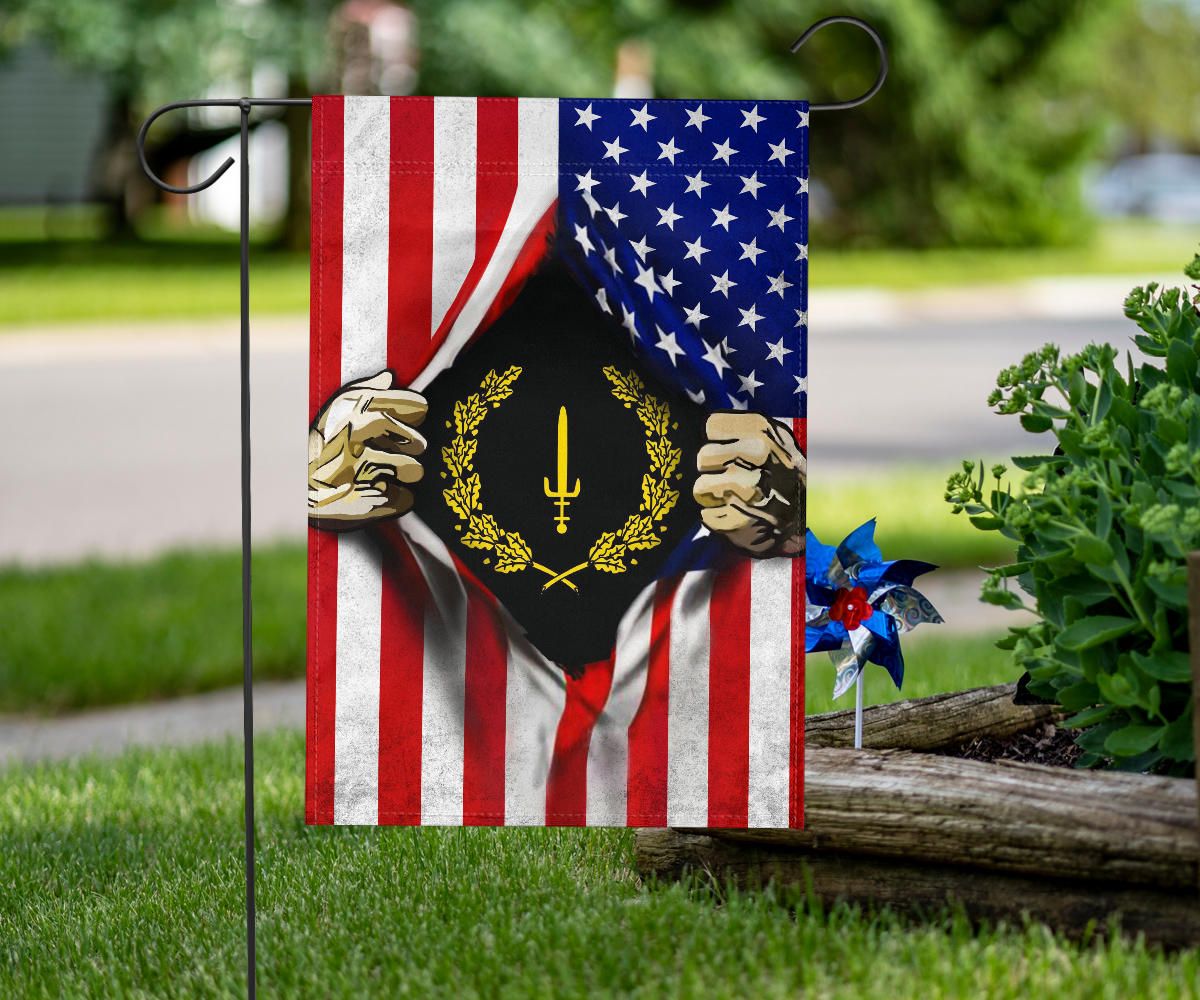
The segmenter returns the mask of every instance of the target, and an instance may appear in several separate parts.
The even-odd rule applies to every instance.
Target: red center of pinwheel
[[[834,621],[842,623],[848,631],[852,631],[860,626],[863,620],[871,615],[872,609],[869,603],[867,591],[861,586],[856,586],[852,588],[840,590],[829,609],[829,618]]]

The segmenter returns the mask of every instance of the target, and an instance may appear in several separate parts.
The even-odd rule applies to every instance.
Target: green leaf
[[[1010,460],[1015,467],[1024,471],[1034,471],[1044,465],[1060,466],[1066,463],[1066,459],[1061,456],[1013,456]]]
[[[1089,533],[1083,533],[1076,538],[1073,545],[1073,555],[1075,559],[1088,564],[1102,566],[1111,565],[1115,554],[1108,543]]]
[[[1022,414],[1020,417],[1021,426],[1027,431],[1031,433],[1041,433],[1051,429],[1053,425],[1052,421],[1048,418],[1031,414]]]
[[[1092,616],[1076,622],[1065,629],[1058,635],[1056,642],[1061,648],[1071,651],[1079,651],[1093,648],[1126,634],[1138,627],[1139,623],[1133,619],[1115,616]]]
[[[997,530],[1005,524],[1001,518],[991,515],[980,514],[968,516],[970,523],[975,527],[981,530]]]
[[[1176,339],[1169,344],[1167,352],[1166,370],[1171,381],[1177,385],[1190,389],[1196,368],[1196,355],[1190,346],[1182,340]]]
[[[1105,741],[1104,748],[1116,757],[1132,757],[1149,751],[1157,745],[1164,732],[1166,727],[1140,724],[1130,724],[1110,734]]]
[[[1140,692],[1124,674],[1102,674],[1097,677],[1097,685],[1103,700],[1122,707],[1128,708],[1140,705],[1141,701]]]
[[[1189,699],[1185,708],[1178,718],[1167,725],[1159,744],[1160,750],[1167,756],[1176,761],[1191,761],[1195,759],[1194,733],[1193,723],[1194,703]]]
[[[1189,683],[1192,678],[1191,669],[1188,654],[1177,651],[1167,651],[1146,655],[1133,651],[1132,656],[1133,661],[1142,672],[1157,680],[1169,683]]]
[[[1069,711],[1078,711],[1095,705],[1100,699],[1100,692],[1097,686],[1089,681],[1081,681],[1064,687],[1059,691],[1056,699],[1063,708]]]
[[[1061,725],[1066,728],[1087,728],[1104,720],[1117,710],[1116,706],[1110,705],[1101,705],[1087,708],[1062,721]]]

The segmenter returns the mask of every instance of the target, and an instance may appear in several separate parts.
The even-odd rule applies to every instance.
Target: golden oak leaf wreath
[[[479,391],[454,404],[452,416],[455,435],[440,451],[446,469],[442,476],[452,482],[442,493],[447,505],[464,524],[456,526],[466,547],[493,552],[493,558],[484,559],[499,573],[513,573],[532,568],[550,577],[541,590],[561,582],[576,593],[578,589],[570,577],[588,568],[612,574],[625,573],[627,552],[651,549],[659,545],[666,526],[660,524],[676,504],[679,493],[669,485],[683,455],[670,441],[669,432],[673,427],[669,406],[647,392],[643,380],[634,372],[623,374],[611,365],[602,370],[612,385],[611,394],[628,409],[634,409],[644,429],[649,466],[641,481],[642,501],[637,511],[629,515],[620,529],[602,533],[590,547],[587,560],[559,573],[536,560],[529,544],[518,533],[501,527],[493,516],[484,511],[480,478],[473,466],[479,428],[488,412],[510,396],[523,368],[511,366],[500,375],[491,369],[482,380]]]

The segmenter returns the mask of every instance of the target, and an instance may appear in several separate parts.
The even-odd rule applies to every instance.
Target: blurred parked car
[[[1200,156],[1168,153],[1155,153],[1128,157],[1117,162],[1096,175],[1088,187],[1088,198],[1097,212],[1105,216],[1141,216],[1164,222],[1200,222]]]

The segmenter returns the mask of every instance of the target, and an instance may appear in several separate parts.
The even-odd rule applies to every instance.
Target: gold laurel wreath
[[[679,492],[670,486],[671,477],[680,478],[676,470],[683,454],[670,440],[669,431],[679,426],[672,423],[669,406],[647,392],[644,382],[634,371],[624,375],[612,365],[602,370],[612,385],[611,394],[628,409],[634,409],[644,429],[649,466],[641,481],[642,501],[637,511],[627,517],[619,531],[603,532],[590,547],[587,560],[560,573],[536,561],[531,547],[518,532],[505,529],[483,509],[480,477],[473,467],[479,427],[490,410],[512,395],[514,385],[523,369],[512,365],[503,374],[488,371],[478,391],[455,403],[452,414],[455,437],[440,451],[446,469],[441,475],[452,483],[443,493],[446,504],[464,524],[456,525],[465,546],[494,553],[494,569],[500,573],[516,573],[532,567],[550,578],[542,587],[543,591],[560,582],[578,593],[571,576],[587,568],[613,574],[625,573],[627,552],[651,549],[659,545],[666,526],[660,524],[678,501]]]

